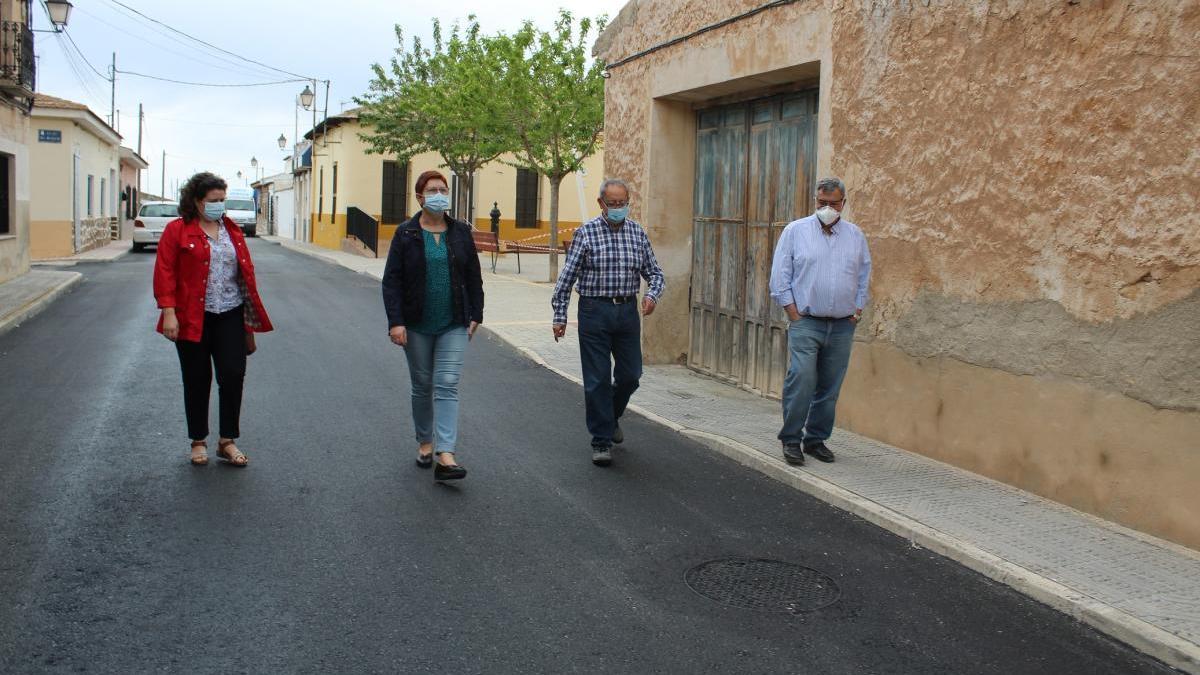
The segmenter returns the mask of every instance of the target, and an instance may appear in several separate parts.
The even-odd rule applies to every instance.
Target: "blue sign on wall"
[[[38,141],[46,143],[62,143],[62,134],[61,130],[39,129],[38,132]]]

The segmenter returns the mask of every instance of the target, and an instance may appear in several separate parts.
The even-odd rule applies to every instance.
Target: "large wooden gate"
[[[815,186],[817,91],[809,91],[702,110],[698,112],[697,129],[689,367],[769,396],[779,397],[786,368],[786,316],[769,298],[769,280],[773,248],[784,225],[812,210],[812,194]]]

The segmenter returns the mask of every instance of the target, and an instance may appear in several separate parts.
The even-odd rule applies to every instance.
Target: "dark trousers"
[[[582,370],[584,386],[587,427],[592,436],[592,446],[612,446],[612,436],[618,420],[624,412],[631,396],[638,387],[642,369],[642,356],[640,342],[640,320],[636,302],[619,304],[580,297],[577,316]]]
[[[243,308],[239,307],[219,314],[206,312],[200,342],[175,341],[181,367],[184,390],[184,401],[189,437],[193,440],[205,440],[209,433],[209,403],[212,375],[215,368],[219,392],[220,437],[238,439],[240,411],[247,356]]]

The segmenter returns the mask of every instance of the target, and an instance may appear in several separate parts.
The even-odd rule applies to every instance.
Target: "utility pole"
[[[162,180],[160,188],[160,196],[164,199],[166,198],[165,187],[166,152],[164,148],[162,153],[161,178]]]
[[[143,104],[139,103],[138,124],[138,138],[137,151],[140,157],[142,151],[143,124],[144,118]]]
[[[111,87],[110,110],[110,124],[115,130],[116,126],[115,93],[116,67],[116,53],[113,51],[110,78]]]

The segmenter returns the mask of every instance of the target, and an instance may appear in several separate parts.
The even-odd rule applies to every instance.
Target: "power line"
[[[87,66],[100,77],[107,82],[111,82],[111,78],[104,75],[90,63],[75,42],[69,32],[64,29],[60,33],[65,35],[77,52]]]
[[[210,83],[186,81],[117,69],[117,73],[177,84],[193,86],[216,87],[250,87],[269,86],[299,82],[311,82],[311,79],[291,79],[267,82],[249,83]]]
[[[170,53],[197,64],[241,75],[251,74],[257,77],[262,77],[263,70],[258,68],[248,68],[232,60],[189,45],[177,40],[175,44],[195,51],[196,53],[188,54],[171,48],[137,33],[112,23],[97,15],[78,7],[75,10],[83,13],[96,21],[141,41],[157,49]],[[123,13],[117,12],[121,17],[137,22],[137,26],[145,26],[150,31],[169,39],[165,32],[158,30],[154,25],[144,24],[135,17],[128,16]],[[217,60],[207,60],[199,55],[212,58]]]
[[[109,2],[124,8],[154,23],[162,26],[173,32],[223,53],[253,64],[287,75],[309,81],[316,79],[274,67],[264,63],[240,55],[193,36],[156,19],[150,17],[118,0],[109,0]]]

